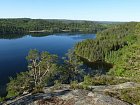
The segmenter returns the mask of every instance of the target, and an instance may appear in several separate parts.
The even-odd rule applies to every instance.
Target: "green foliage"
[[[47,52],[44,52],[40,53],[36,50],[30,50],[28,56],[26,58],[28,61],[28,66],[30,75],[34,77],[33,78],[34,86],[37,87],[44,84],[43,83],[43,82],[46,76],[47,74],[48,76],[48,73],[53,71],[54,69],[55,71],[56,63],[57,56],[56,55],[52,55]]]
[[[43,88],[44,86],[43,85],[39,85],[35,87],[34,88],[31,92],[33,93],[31,94],[39,93],[43,93]]]
[[[57,66],[56,63],[57,56],[55,55],[51,55],[47,52],[44,52],[40,53],[36,50],[30,50],[28,56],[26,58],[28,61],[28,65],[29,71],[20,73],[21,74],[17,74],[16,78],[10,78],[10,82],[7,85],[7,89],[8,93],[7,97],[11,97],[20,95],[21,94],[25,91],[28,92],[33,91],[33,93],[40,92],[42,91],[42,89],[45,85],[45,79],[49,77],[47,76],[52,76],[49,74],[55,70]]]
[[[129,79],[119,78],[111,76],[105,75],[96,76],[92,77],[88,75],[84,76],[84,81],[79,84],[78,81],[71,81],[70,86],[72,87],[70,88],[77,89],[82,89],[91,90],[90,87],[91,86],[106,85],[116,85],[122,83],[129,82],[130,80]]]
[[[134,34],[135,30],[135,28],[134,27],[138,24],[136,23],[129,23],[120,25],[114,27],[98,33],[97,36],[96,40],[90,39],[77,43],[75,47],[75,52],[77,55],[87,59],[92,62],[97,61],[99,60],[104,61],[106,60],[106,56],[109,56],[116,51],[118,51],[120,49],[133,43],[137,40],[137,37],[135,35],[131,35],[131,33]],[[111,57],[113,57],[112,55]]]
[[[136,41],[132,44],[123,48],[124,49],[121,49],[116,52],[114,52],[115,60],[112,59],[114,58],[108,57],[107,58],[109,62],[113,62],[115,65],[113,69],[109,72],[111,75],[122,76],[123,76],[135,79],[137,78],[138,80],[140,72],[139,70],[140,68],[140,61],[139,57],[140,51],[140,38],[138,35],[137,37],[137,41]]]
[[[60,80],[55,80],[54,83],[54,89],[56,90],[57,89],[61,89],[61,86],[62,84]]]
[[[111,76],[105,75],[96,76],[96,75],[93,77],[92,77],[88,75],[84,77],[84,81],[83,81],[82,85],[88,86],[97,85],[114,85],[126,82],[130,81],[131,80],[120,78],[115,77]]]
[[[23,18],[19,19],[0,19],[0,34],[20,34],[32,32],[42,32],[51,33],[68,32],[90,32],[95,33],[104,29],[106,29],[106,27],[109,27],[96,22],[84,21],[73,21],[55,20],[39,19],[32,19],[26,18]]]
[[[77,89],[79,87],[78,82],[79,81],[72,81],[71,80],[70,85],[72,89]]]
[[[85,85],[92,85],[93,79],[94,78],[92,78],[88,75],[84,77],[83,85],[84,84]]]
[[[84,77],[84,80],[82,84],[81,83],[81,88],[88,90],[90,88],[88,86],[92,85],[93,79],[93,78],[88,75]]]
[[[0,97],[0,105],[1,103],[2,102],[5,100],[5,97]]]
[[[67,73],[66,74],[62,76],[68,76],[66,78],[68,79],[66,80],[69,84],[71,81],[79,80],[82,74],[83,69],[82,71],[81,66],[82,68],[83,64],[79,57],[75,55],[76,54],[72,51],[74,50],[69,50],[68,55],[67,53],[67,57],[64,61],[64,67],[63,71],[64,69],[63,73]]]
[[[111,97],[115,97],[119,99],[124,100],[126,102],[133,104],[140,105],[140,94],[139,96],[140,92],[140,88],[131,88],[129,89],[124,89],[113,91],[109,92],[111,91],[106,91],[105,94],[111,96]]]
[[[32,80],[32,79],[29,74],[28,72],[23,72],[19,74],[18,73],[16,78],[12,78],[11,76],[10,81],[7,85],[7,89],[8,93],[7,98],[14,97],[12,96],[17,96],[25,91],[29,91],[32,90],[33,87],[31,82]]]
[[[117,76],[123,76],[131,78],[139,78],[140,70],[139,72],[140,66],[140,62],[139,58],[140,54],[140,32],[139,34],[140,23],[131,22],[129,23],[123,24],[115,26],[98,33],[97,36],[98,37],[94,40],[86,40],[82,42],[80,42],[76,45],[74,50],[76,55],[86,59],[91,62],[101,61],[105,62],[110,63],[114,66],[113,67],[109,72],[108,74],[114,75]],[[102,65],[97,65],[100,66]]]

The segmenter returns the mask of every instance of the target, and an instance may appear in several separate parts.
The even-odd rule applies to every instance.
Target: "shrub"
[[[79,88],[78,81],[71,81],[70,86],[72,89],[76,89]]]
[[[132,103],[137,104],[140,102],[140,88],[136,88],[132,89],[124,89],[120,91],[120,98],[124,100],[125,101]]]
[[[4,97],[0,97],[0,105],[1,103],[2,102],[6,99]]]
[[[140,105],[140,88],[129,88],[131,89],[126,89],[111,91],[105,91],[105,94],[110,96],[113,97],[123,100],[126,102],[133,104]]]
[[[106,75],[103,75],[99,76],[93,76],[95,77],[86,76],[85,75],[83,84],[86,85],[113,85],[121,83],[128,82],[129,80],[123,78],[119,78],[111,76]]]
[[[93,78],[88,75],[84,77],[84,79],[83,84],[86,85],[92,85],[93,83]]]
[[[54,89],[57,89],[55,90],[60,89],[62,88],[61,85],[62,84],[61,81],[57,80],[55,80],[54,83]]]

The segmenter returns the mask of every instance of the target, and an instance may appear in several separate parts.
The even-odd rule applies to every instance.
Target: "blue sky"
[[[140,0],[0,0],[0,18],[22,18],[26,17],[31,18],[52,19],[64,19],[83,20],[87,20],[106,21],[140,21]]]

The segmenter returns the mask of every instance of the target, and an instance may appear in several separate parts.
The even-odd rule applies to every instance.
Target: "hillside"
[[[107,28],[110,25],[105,25],[104,23],[100,22],[100,23],[95,21],[73,20],[65,20],[49,19],[38,19],[22,18],[16,18],[14,19],[0,19],[0,34],[18,34],[35,33],[44,33],[44,32],[48,33],[52,33],[69,32],[81,32],[94,33],[98,33],[96,32],[101,31]]]
[[[119,76],[135,77],[137,75],[138,77],[140,67],[139,62],[140,42],[140,36],[139,29],[140,23],[126,23],[126,24],[115,26],[98,33],[97,36],[98,37],[94,40],[88,40],[78,43],[75,47],[75,53],[79,56],[86,59],[90,62],[94,62],[99,61],[110,63],[114,66],[113,67],[110,71],[109,69],[109,73],[114,75]]]

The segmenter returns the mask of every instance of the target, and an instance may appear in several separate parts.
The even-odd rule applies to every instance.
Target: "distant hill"
[[[95,21],[77,20],[70,20],[60,19],[62,20],[56,19],[39,19],[21,18],[8,18],[6,19],[0,19],[0,34],[20,34],[32,32],[44,32],[51,33],[68,32],[81,32],[92,33],[96,33],[103,30],[108,28],[110,25],[115,24],[121,24],[116,22],[115,23],[111,22],[99,22]]]

